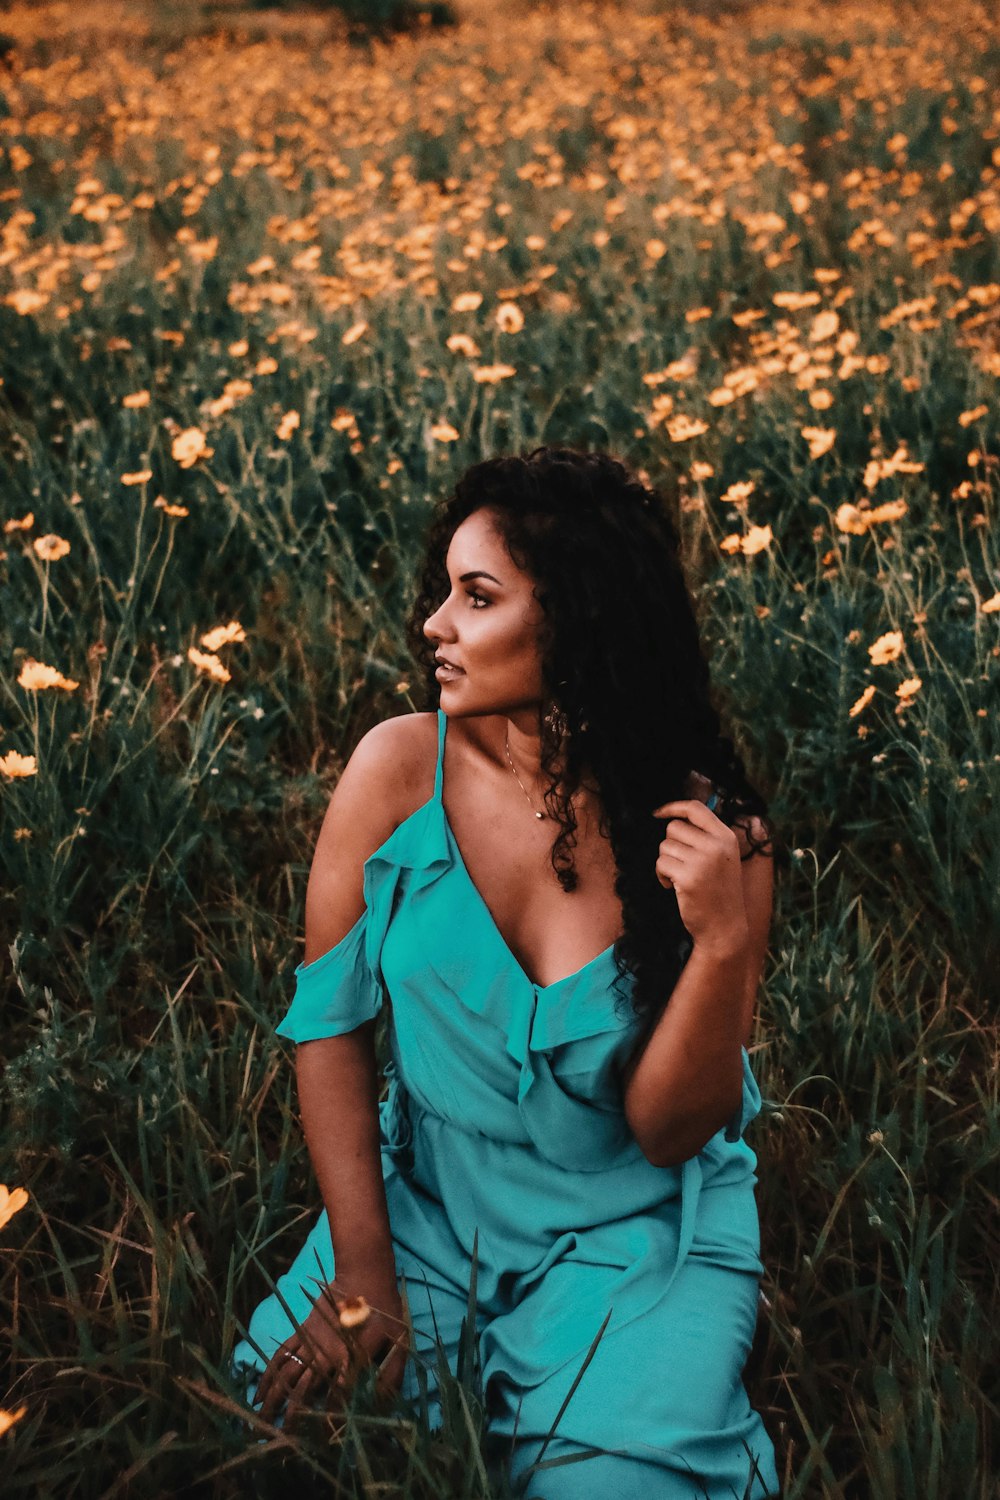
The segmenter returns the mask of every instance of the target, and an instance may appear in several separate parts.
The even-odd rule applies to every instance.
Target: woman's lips
[[[435,675],[437,679],[442,682],[452,681],[464,675],[464,671],[460,669],[442,664],[436,668]]]

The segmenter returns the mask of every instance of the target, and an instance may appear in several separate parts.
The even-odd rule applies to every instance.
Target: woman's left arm
[[[694,946],[667,1004],[638,1057],[629,1064],[623,1102],[628,1123],[648,1160],[658,1166],[674,1166],[697,1154],[737,1110],[743,1087],[742,1047],[749,1045],[755,1003],[766,956],[773,899],[773,858],[756,852],[741,862],[741,839],[699,801],[687,799],[665,804],[655,812],[671,818],[656,866],[657,879],[676,890],[680,915]],[[765,833],[758,821],[752,831],[759,840]]]

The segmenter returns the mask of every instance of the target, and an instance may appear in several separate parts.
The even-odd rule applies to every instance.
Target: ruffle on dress
[[[548,986],[533,985],[517,962],[467,872],[437,792],[400,825],[365,862],[363,876],[365,911],[344,937],[316,960],[296,966],[294,998],[276,1033],[297,1043],[346,1033],[378,1016],[387,989],[381,967],[382,943],[405,890],[414,934],[413,967],[429,968],[458,1005],[502,1034],[505,1050],[520,1069],[516,1103],[527,1134],[543,1156],[567,1170],[601,1171],[642,1154],[615,1093],[613,1065],[628,1048],[638,1020],[615,986],[616,967],[611,947],[574,973]],[[723,1131],[728,1143],[739,1140],[763,1103],[744,1047],[741,1103]],[[444,902],[428,899],[428,889],[448,873],[463,886],[457,896]],[[580,1080],[587,1080],[585,1097],[579,1095]]]

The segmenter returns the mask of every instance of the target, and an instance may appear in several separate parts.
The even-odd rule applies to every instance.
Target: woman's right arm
[[[329,1292],[319,1287],[310,1313],[275,1352],[259,1378],[256,1401],[265,1420],[272,1421],[282,1403],[287,1403],[286,1426],[292,1428],[300,1412],[330,1380],[343,1395],[359,1369],[373,1361],[378,1364],[378,1389],[386,1395],[400,1390],[408,1355],[408,1330],[398,1283],[381,1162],[374,1019],[366,1019],[344,1032],[297,1039],[296,1070],[303,1131],[329,1222],[335,1265]],[[413,767],[425,760],[426,727],[410,714],[378,724],[359,743],[342,774],[331,799],[317,843],[306,893],[306,967],[341,943],[364,915],[363,864],[386,840],[420,798],[414,798]],[[348,1342],[340,1317],[341,1299],[363,1297],[372,1310]],[[371,1015],[371,972],[364,966],[364,980],[370,987],[356,1013]],[[344,997],[347,1015],[352,1015],[350,995]]]
[[[381,1164],[378,1110],[378,1075],[374,1044],[374,1019],[344,1034],[297,1044],[296,1073],[303,1132],[329,1221],[337,1283],[350,1296],[352,1279],[361,1273],[369,1286],[373,1275],[395,1283],[395,1267]],[[311,963],[341,941],[364,913],[363,869],[366,859],[383,844],[406,815],[404,803],[413,798],[407,769],[413,761],[413,716],[403,716],[376,724],[360,741],[334,789],[318,839],[306,892],[305,964]]]

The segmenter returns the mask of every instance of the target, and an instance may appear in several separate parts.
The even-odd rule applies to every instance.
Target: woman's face
[[[455,530],[446,557],[451,592],[425,623],[423,630],[438,652],[462,671],[439,681],[442,710],[456,716],[505,714],[527,726],[536,721],[543,690],[538,633],[544,613],[532,595],[533,579],[514,565],[486,507],[468,516]]]

